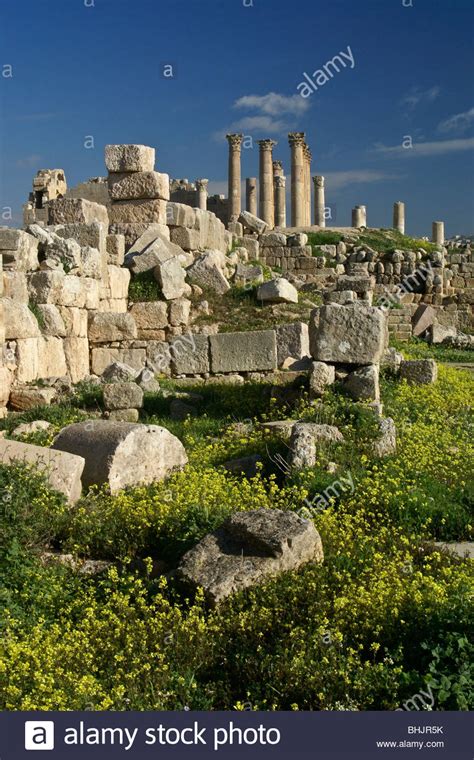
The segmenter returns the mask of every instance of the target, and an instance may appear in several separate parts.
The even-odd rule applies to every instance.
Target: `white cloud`
[[[303,98],[298,94],[287,96],[272,92],[262,96],[256,95],[246,95],[236,100],[233,106],[235,108],[244,108],[250,110],[256,110],[264,114],[272,116],[277,116],[288,113],[293,114],[301,114],[308,110],[310,105],[308,101]]]
[[[326,184],[331,191],[336,191],[351,185],[358,184],[369,184],[389,180],[400,179],[395,175],[379,171],[367,169],[368,170],[354,170],[330,172],[325,173]]]
[[[467,111],[454,115],[440,123],[438,126],[438,131],[445,133],[454,132],[462,132],[469,128],[474,122],[474,107],[473,107]]]
[[[465,139],[457,139],[427,142],[413,143],[412,147],[404,147],[403,145],[389,146],[379,145],[375,147],[375,152],[388,156],[397,157],[421,157],[442,155],[474,149],[474,138],[467,138]]]
[[[402,106],[412,109],[416,108],[420,103],[427,102],[432,102],[437,99],[441,91],[439,86],[434,86],[426,90],[421,90],[418,86],[413,86],[400,102]]]
[[[32,154],[16,161],[16,166],[20,168],[33,168],[37,166],[42,160],[42,156],[38,154]]]

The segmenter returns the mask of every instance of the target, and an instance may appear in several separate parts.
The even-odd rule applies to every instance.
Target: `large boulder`
[[[99,420],[88,421],[70,425],[61,431],[54,441],[53,449],[72,453],[84,457],[85,465],[82,481],[85,487],[108,484],[112,493],[130,486],[143,485],[162,480],[175,470],[181,468],[189,461],[181,441],[161,426]]]
[[[5,439],[0,439],[0,461],[5,465],[10,465],[14,463],[19,463],[32,466],[44,474],[51,488],[62,493],[70,504],[74,503],[81,497],[81,476],[86,462],[81,456],[61,451],[57,451],[47,448]]]
[[[302,469],[308,467],[314,467],[317,459],[317,449],[323,445],[341,443],[344,439],[338,428],[327,424],[305,423],[296,423],[292,429],[289,447],[291,452],[290,461],[291,466],[295,469]]]
[[[383,311],[359,301],[350,305],[327,304],[312,312],[309,325],[310,345],[311,353],[314,359],[324,362],[362,365],[379,363],[388,343],[388,335],[387,318]]]
[[[282,277],[261,284],[257,291],[257,299],[263,302],[272,303],[298,303],[298,291],[289,281]]]
[[[195,589],[202,586],[209,604],[216,605],[229,596],[251,586],[259,584],[282,572],[295,570],[307,563],[321,563],[324,557],[321,539],[312,522],[303,519],[294,513],[273,509],[262,509],[235,514],[229,518],[220,530],[208,535],[183,557],[178,568],[178,577],[187,585]]]

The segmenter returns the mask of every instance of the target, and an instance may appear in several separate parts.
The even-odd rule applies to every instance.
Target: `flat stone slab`
[[[276,334],[274,330],[235,333],[222,333],[209,336],[211,356],[211,372],[216,373],[229,373],[233,372],[271,370],[277,368],[277,347]]]
[[[448,552],[457,556],[463,559],[474,559],[474,542],[435,542],[435,546],[443,551]]]
[[[261,509],[232,515],[217,532],[208,535],[183,557],[178,568],[178,577],[193,588],[202,587],[210,604],[216,605],[231,595],[251,586],[259,584],[282,572],[294,570],[309,562],[320,563],[324,557],[321,539],[312,522],[303,519],[294,513],[268,509]]]
[[[174,470],[182,468],[188,460],[185,450],[181,442],[166,429],[160,426],[102,420],[91,420],[70,425],[61,431],[54,441],[53,448],[58,451],[64,451],[81,456],[86,461],[82,479],[84,487],[108,484],[112,493],[131,486],[143,485],[162,480]]]
[[[85,465],[85,459],[79,455],[10,440],[0,439],[0,460],[5,466],[17,463],[33,466],[45,475],[51,488],[63,494],[69,503],[73,504],[80,498],[82,489],[81,478]]]

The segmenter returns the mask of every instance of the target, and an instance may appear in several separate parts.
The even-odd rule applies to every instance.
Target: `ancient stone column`
[[[200,179],[197,179],[195,185],[196,183],[197,204],[197,208],[204,210],[207,210],[207,200],[208,194],[207,189],[209,180],[204,178]]]
[[[318,175],[313,176],[314,188],[314,215],[315,217],[314,222],[316,226],[322,227],[326,227],[325,212],[325,180],[324,176]]]
[[[352,226],[357,228],[362,227],[367,227],[367,221],[366,206],[360,205],[355,207],[352,211]]]
[[[393,228],[400,232],[400,233],[405,234],[405,204],[399,201],[394,203],[393,212]]]
[[[282,175],[275,175],[274,180],[275,214],[275,226],[286,228],[286,177]]]
[[[291,223],[293,227],[300,227],[304,226],[305,212],[304,200],[305,172],[304,148],[305,142],[305,133],[301,132],[295,132],[288,135],[291,152]]]
[[[305,145],[305,157],[306,163],[305,170],[305,197],[306,209],[305,214],[306,224],[311,227],[311,217],[312,213],[311,202],[311,171],[312,153],[308,145]]]
[[[246,178],[246,210],[250,213],[256,216],[257,214],[257,178]]]
[[[432,222],[432,242],[440,245],[444,245],[445,237],[444,222],[440,221]]]
[[[274,160],[273,163],[273,177],[280,176],[284,176],[283,164],[281,160]]]
[[[241,211],[241,150],[243,134],[226,134],[229,145],[228,189],[229,207],[229,221],[236,221],[240,215]]]
[[[274,226],[274,201],[273,178],[273,161],[272,152],[276,142],[270,139],[259,140],[260,156],[260,204],[259,215],[261,219],[265,221],[271,230]]]

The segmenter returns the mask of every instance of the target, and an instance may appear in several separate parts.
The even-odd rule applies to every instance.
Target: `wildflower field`
[[[474,705],[473,584],[472,563],[450,555],[434,542],[473,540],[473,378],[469,373],[441,365],[436,385],[410,386],[386,374],[381,384],[385,415],[394,418],[398,435],[397,454],[380,460],[371,455],[376,423],[374,415],[333,391],[321,402],[309,402],[304,392],[287,404],[264,384],[199,387],[199,415],[178,423],[169,418],[169,401],[160,394],[147,396],[143,421],[164,425],[182,440],[190,458],[189,466],[165,482],[112,495],[103,490],[91,490],[72,508],[47,487],[41,476],[23,467],[0,467],[0,627],[0,709],[7,710],[395,710],[421,690],[431,693],[433,710],[466,710]],[[322,538],[325,556],[323,565],[308,566],[235,596],[215,609],[209,609],[200,594],[188,599],[174,582],[172,571],[182,554],[233,512],[263,507],[300,511],[334,480],[329,463],[342,475],[349,473],[353,486],[311,516]],[[287,418],[337,424],[345,441],[321,450],[317,467],[289,475],[281,468],[288,442],[262,429],[259,422]],[[35,410],[2,422],[7,437],[19,422],[45,418],[54,428],[22,440],[47,446],[60,427],[100,412],[100,396],[94,388],[81,388],[73,402]],[[40,561],[43,549],[113,562],[106,572],[90,578],[65,565]],[[262,461],[258,474],[250,479],[229,474],[221,465],[228,459],[258,453]]]

